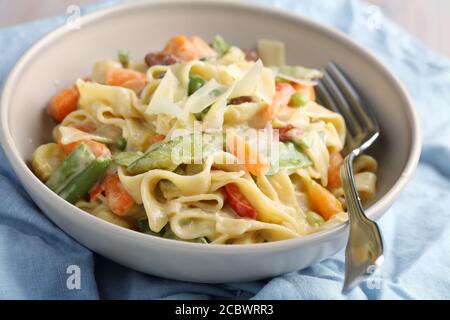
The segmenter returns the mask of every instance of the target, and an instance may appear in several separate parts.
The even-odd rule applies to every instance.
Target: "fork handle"
[[[349,215],[349,223],[351,224],[363,221],[363,220],[367,219],[362,206],[360,198],[357,191],[352,167],[354,158],[358,155],[351,151],[345,158],[343,164],[340,169],[340,173],[342,181],[342,184],[346,202],[348,215]]]

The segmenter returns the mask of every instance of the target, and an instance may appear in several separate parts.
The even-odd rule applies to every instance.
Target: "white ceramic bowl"
[[[152,2],[120,6],[100,11],[82,18],[80,30],[71,30],[64,26],[47,35],[26,52],[13,69],[6,82],[1,100],[1,142],[11,165],[29,194],[48,217],[79,242],[96,252],[126,266],[151,274],[179,280],[214,283],[260,279],[304,268],[333,255],[346,244],[347,224],[303,238],[263,244],[226,246],[194,244],[154,237],[115,226],[84,212],[60,198],[35,177],[27,165],[33,151],[38,145],[50,140],[51,125],[44,111],[50,97],[62,88],[71,84],[79,77],[89,74],[93,63],[100,58],[114,57],[119,47],[129,48],[134,57],[143,57],[145,53],[160,49],[169,37],[178,34],[196,34],[208,39],[217,34],[242,47],[251,47],[260,37],[276,39],[286,42],[288,63],[317,67],[323,66],[330,60],[336,61],[357,83],[359,88],[373,107],[382,129],[380,138],[371,152],[379,161],[378,188],[377,197],[367,210],[368,217],[378,219],[399,195],[415,168],[420,154],[419,123],[411,101],[402,85],[376,58],[342,34],[306,19],[276,9],[227,1],[204,2],[199,1],[153,1]]]

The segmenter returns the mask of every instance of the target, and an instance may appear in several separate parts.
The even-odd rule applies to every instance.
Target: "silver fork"
[[[340,174],[346,201],[349,218],[349,235],[345,258],[345,278],[343,288],[344,292],[351,290],[376,270],[383,262],[383,243],[380,231],[376,223],[366,216],[356,189],[352,166],[353,160],[371,145],[379,137],[379,127],[375,118],[370,110],[349,80],[334,62],[330,62],[325,69],[324,76],[318,83],[317,92],[320,102],[326,107],[342,115],[347,125],[346,147],[343,151],[346,155],[344,162],[340,169]]]

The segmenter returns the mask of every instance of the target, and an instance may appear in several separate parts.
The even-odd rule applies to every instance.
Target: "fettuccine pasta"
[[[49,188],[68,201],[97,217],[122,227],[156,236],[192,242],[222,244],[248,244],[284,240],[307,235],[345,222],[347,217],[339,170],[343,160],[341,154],[345,143],[346,129],[342,116],[323,107],[316,100],[314,86],[321,75],[320,71],[297,66],[286,66],[284,62],[284,46],[277,41],[265,40],[258,42],[258,53],[230,45],[217,35],[209,45],[199,37],[174,36],[160,52],[148,53],[144,63],[132,61],[127,50],[119,50],[119,59],[96,61],[90,77],[76,80],[75,84],[53,97],[47,110],[56,123],[53,133],[54,141],[37,147],[32,159],[32,170]],[[375,195],[377,161],[370,156],[362,155],[355,162],[355,180],[361,198],[367,201]]]

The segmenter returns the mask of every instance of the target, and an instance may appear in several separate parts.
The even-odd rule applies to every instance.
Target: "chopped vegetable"
[[[253,208],[249,202],[241,192],[236,184],[231,183],[224,186],[224,190],[226,194],[226,201],[230,206],[239,216],[248,218],[252,219],[256,219],[257,215],[257,212],[255,208]]]
[[[194,146],[201,144],[202,149],[198,150],[202,159],[208,157],[218,150],[223,150],[223,139],[221,134],[205,133],[200,136],[192,134],[184,136],[180,136],[168,141],[164,141],[154,144],[152,148],[141,157],[128,166],[127,171],[132,174],[139,174],[154,169],[163,169],[171,171],[175,170],[180,163],[191,163],[197,158],[196,149]],[[202,139],[200,142],[198,138]]]
[[[132,163],[143,156],[141,152],[122,152],[113,155],[112,160],[114,163],[118,165],[127,167]]]
[[[40,146],[33,152],[31,164],[33,171],[38,177],[41,181],[46,182],[61,163],[64,159],[66,155],[57,144],[53,143],[49,143]]]
[[[238,97],[233,98],[227,103],[230,105],[238,105],[240,104],[253,102],[253,97],[251,96],[240,96]]]
[[[343,163],[343,159],[341,154],[339,152],[335,152],[330,154],[329,166],[328,171],[328,187],[333,188],[337,188],[341,187],[342,184],[340,174],[340,168]]]
[[[48,111],[50,115],[55,121],[59,122],[63,121],[66,116],[77,109],[79,98],[80,97],[78,89],[74,86],[69,87],[63,90],[53,97],[48,107]]]
[[[211,45],[211,47],[220,55],[218,56],[223,56],[229,50],[230,46],[220,35],[216,35],[213,39]]]
[[[334,215],[343,211],[342,205],[340,201],[330,192],[319,184],[313,180],[308,178],[304,178],[303,180],[309,197],[312,203],[314,211],[318,213],[326,220],[330,219]]]
[[[171,65],[176,63],[179,62],[179,59],[173,55],[168,53],[160,52],[154,52],[147,54],[145,57],[145,62],[148,67],[151,67],[155,65]]]
[[[256,176],[259,176],[265,174],[269,168],[269,165],[264,158],[243,139],[237,135],[231,132],[227,136],[227,145],[230,150],[244,165],[247,171]]]
[[[291,99],[289,105],[294,107],[298,107],[303,106],[308,102],[308,98],[303,92],[299,91],[296,91],[291,97]]]
[[[108,167],[111,161],[110,157],[101,157],[96,159],[86,168],[78,175],[69,182],[63,189],[59,194],[61,197],[71,203],[75,203],[90,191],[93,186],[97,183],[104,173]]]
[[[287,83],[276,83],[276,92],[271,105],[266,109],[266,116],[268,121],[274,119],[281,110],[283,108],[288,105],[289,101],[291,100],[291,96],[295,93],[295,89],[291,85]]]
[[[154,143],[162,141],[166,138],[165,135],[159,135],[161,134],[153,136],[150,139],[150,144],[154,144]]]
[[[69,154],[75,150],[80,144],[84,144],[89,147],[89,148],[97,157],[102,156],[111,156],[111,152],[108,148],[107,146],[102,143],[91,140],[79,140],[81,141],[76,141],[72,143],[66,144],[60,144],[60,146],[65,153]]]
[[[290,124],[285,127],[279,129],[279,140],[283,142],[295,140],[295,138],[299,137],[303,134],[303,130]]]
[[[64,160],[56,169],[52,174],[46,184],[50,189],[57,193],[58,193],[75,177],[79,174],[85,169],[95,160],[95,156],[88,147],[84,144],[80,144],[72,153],[67,156]]]
[[[190,75],[189,79],[188,90],[188,94],[191,95],[203,86],[206,82],[204,79],[199,76],[195,75]]]
[[[105,68],[105,81],[107,85],[118,86],[122,86],[132,81],[141,81],[145,83],[147,82],[146,74],[130,69],[118,68],[110,67]]]
[[[116,146],[118,150],[122,151],[126,149],[127,144],[127,140],[125,138],[121,137],[119,137],[116,141]]]
[[[118,176],[119,175],[110,175],[106,177],[104,182],[105,188],[106,201],[112,212],[119,216],[125,216],[134,205],[134,201],[130,194],[124,189]]]
[[[120,62],[124,68],[128,68],[129,67],[130,59],[130,54],[129,50],[125,49],[120,49],[118,52],[118,57]]]
[[[271,161],[269,170],[265,175],[272,175],[276,173],[281,170],[286,169],[286,170],[291,169],[304,168],[312,165],[312,162],[309,158],[303,151],[303,150],[293,143],[291,142],[287,142],[283,143],[280,143],[279,155],[278,162],[274,161]]]
[[[160,142],[157,147],[147,152],[141,157],[136,160],[129,165],[127,169],[129,173],[133,174],[137,174],[142,173],[148,171],[152,169],[163,169],[172,171],[179,165],[172,162],[172,151],[176,146],[180,144],[182,136],[177,138],[166,142]]]
[[[318,226],[322,225],[325,221],[320,215],[312,211],[308,211],[307,213],[306,211],[306,219],[309,224],[313,226]]]
[[[309,85],[296,83],[293,83],[292,85],[297,92],[296,93],[298,94],[302,94],[306,100],[306,102],[302,105],[306,104],[307,101],[315,101],[316,97],[314,87],[313,85]]]
[[[98,182],[90,189],[89,193],[89,197],[90,201],[92,201],[94,200],[101,194],[105,191],[105,186],[103,182]]]
[[[217,56],[217,52],[213,50],[210,46],[199,37],[195,36],[188,37],[181,35],[177,35],[179,36],[172,37],[167,43],[165,47],[162,52],[164,53],[171,54],[182,61],[187,61],[199,59],[203,57],[212,57]]]

